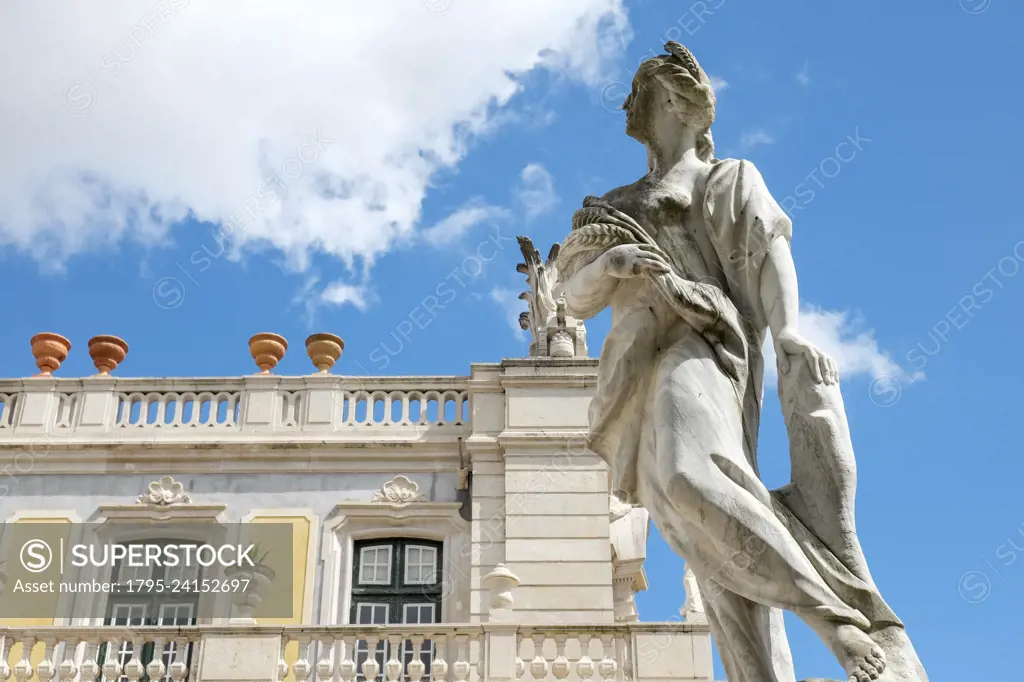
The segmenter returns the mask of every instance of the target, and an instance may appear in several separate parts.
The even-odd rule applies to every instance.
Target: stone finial
[[[403,475],[399,475],[384,484],[380,490],[374,493],[373,498],[373,502],[377,503],[406,504],[423,500],[423,495],[419,491],[419,485]]]
[[[109,375],[125,358],[129,349],[128,344],[122,339],[116,336],[108,335],[99,335],[91,338],[88,343],[89,353],[100,375]]]
[[[253,335],[249,340],[250,353],[259,368],[262,374],[269,374],[284,356],[288,346],[286,339],[278,334],[266,332]]]
[[[501,620],[501,616],[511,614],[514,604],[512,590],[520,584],[519,578],[506,567],[505,563],[498,563],[493,570],[483,577],[482,586],[489,590],[489,611],[491,620]]]
[[[306,340],[307,353],[313,364],[320,373],[327,373],[341,356],[345,345],[341,338],[333,334],[324,332],[310,335]]]
[[[529,288],[518,297],[528,303],[528,311],[521,314],[519,318],[520,327],[532,334],[529,356],[571,357],[586,357],[585,329],[582,322],[567,315],[565,301],[555,296],[555,289],[558,278],[556,263],[561,247],[557,242],[552,246],[546,259],[542,261],[539,253],[529,238],[519,235],[518,240],[525,262],[517,264],[517,271],[526,275]]]
[[[138,497],[137,503],[154,506],[166,506],[191,503],[191,498],[185,491],[184,485],[169,476],[165,476],[150,483],[147,492]]]
[[[683,581],[686,598],[683,606],[680,610],[680,614],[687,623],[696,624],[708,624],[708,618],[704,606],[702,597],[699,590],[696,577],[690,568],[685,566]]]
[[[58,334],[49,332],[43,332],[32,337],[30,341],[32,352],[35,358],[37,367],[41,371],[36,376],[47,377],[57,370],[61,364],[66,359],[72,345],[68,339]]]

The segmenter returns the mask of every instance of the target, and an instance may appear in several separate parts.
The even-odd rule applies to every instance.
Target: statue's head
[[[672,40],[664,45],[668,54],[644,60],[635,74],[631,92],[622,105],[627,117],[626,133],[647,146],[655,140],[655,131],[683,126],[695,129],[698,133],[698,153],[703,160],[710,160],[713,155],[713,145],[710,129],[715,117],[716,100],[710,79],[687,48]]]

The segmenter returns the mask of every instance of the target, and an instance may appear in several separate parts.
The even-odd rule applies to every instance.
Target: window
[[[168,587],[171,581],[201,578],[199,567],[147,567],[119,565],[114,568],[113,581],[123,586],[116,594],[116,600],[109,603],[104,625],[127,626],[160,625],[167,626],[185,626],[196,624],[199,592],[178,589],[173,591]],[[122,667],[131,660],[133,652],[133,642],[122,642],[114,656]],[[173,641],[164,644],[162,656],[166,669],[175,661],[176,645]],[[153,644],[146,644],[139,658],[144,666],[154,659]],[[172,540],[157,540],[156,544],[197,544],[190,541]],[[107,644],[100,647],[99,658],[101,665],[106,659]],[[184,653],[183,661],[189,666],[192,652],[190,645]],[[169,670],[159,682],[171,682]],[[157,581],[163,581],[165,589],[158,591]],[[139,682],[152,682],[145,673]],[[117,682],[127,682],[127,676],[122,675]],[[131,583],[131,592],[126,588]]]
[[[440,622],[442,583],[440,569],[441,543],[416,539],[380,539],[355,542],[354,555],[351,623],[356,624],[387,624],[391,623],[424,624]],[[379,642],[374,653],[382,671],[377,680],[383,680],[383,667],[390,654],[387,641]],[[421,651],[421,659],[427,668],[423,679],[429,681],[433,647],[431,641],[424,641]],[[367,643],[361,640],[356,646],[355,659],[359,671],[369,655]],[[407,666],[415,654],[411,641],[405,641],[399,658]],[[357,678],[360,682],[367,682],[360,672]]]
[[[364,547],[359,552],[360,559],[357,584],[364,585],[390,585],[391,581],[392,555],[392,545],[377,545]]]

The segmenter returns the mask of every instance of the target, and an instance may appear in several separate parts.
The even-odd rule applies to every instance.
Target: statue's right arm
[[[561,290],[555,295],[565,299],[568,312],[579,319],[589,319],[608,306],[621,280],[637,276],[645,272],[663,274],[671,272],[671,267],[664,259],[658,247],[647,245],[629,244],[614,247],[580,270],[568,280],[556,288]]]
[[[596,315],[608,306],[620,280],[609,272],[607,252],[579,270],[567,281],[559,282],[556,297],[561,297],[565,299],[568,312],[576,318],[586,320]]]

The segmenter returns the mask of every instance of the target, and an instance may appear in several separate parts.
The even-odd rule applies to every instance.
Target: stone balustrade
[[[54,443],[59,441],[101,443],[108,441],[217,441],[278,439],[301,442],[304,436],[318,440],[420,439],[426,436],[458,437],[470,431],[468,377],[348,377],[323,374],[295,377],[261,374],[226,378],[126,378],[103,376],[80,378],[40,377],[0,380],[0,447],[6,442]]]
[[[371,680],[447,682],[571,680],[711,680],[694,672],[710,669],[710,637],[706,627],[674,623],[599,625],[527,625],[504,623],[473,624],[296,626],[76,627],[0,628],[0,679],[14,678],[18,682],[93,682],[100,679],[138,682],[142,677],[154,682],[272,680],[307,682]]]

